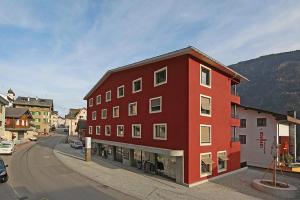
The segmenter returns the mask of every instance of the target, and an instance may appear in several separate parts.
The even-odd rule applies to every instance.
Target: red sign
[[[267,139],[264,138],[264,136],[263,132],[260,132],[259,137],[259,139],[256,139],[259,141],[260,149],[261,147],[264,151],[264,155],[266,152],[265,150],[266,144]]]

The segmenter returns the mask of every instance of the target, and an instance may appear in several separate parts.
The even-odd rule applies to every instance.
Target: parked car
[[[8,179],[8,175],[6,169],[8,166],[9,165],[5,165],[4,160],[3,162],[2,158],[0,158],[0,182],[2,183],[7,181]]]
[[[38,138],[35,136],[31,136],[33,137],[29,138],[30,141],[37,141]]]
[[[71,141],[70,144],[71,147],[77,149],[82,149],[83,147],[83,145],[81,141]]]
[[[11,155],[14,151],[15,150],[14,147],[14,142],[12,141],[1,141],[0,144],[0,154],[9,154]]]

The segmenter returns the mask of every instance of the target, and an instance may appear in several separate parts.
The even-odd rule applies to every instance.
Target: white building
[[[276,144],[281,144],[280,149],[279,156],[288,153],[295,159],[296,145],[296,124],[300,124],[300,120],[290,116],[250,107],[241,106],[237,108],[237,113],[241,123],[238,132],[241,144],[241,165],[255,166],[265,168],[269,167],[273,160],[273,157],[271,153],[271,148],[275,140]]]
[[[69,130],[69,135],[77,135],[79,134],[75,131],[77,126],[78,122],[79,119],[86,120],[87,118],[87,112],[86,108],[82,108],[78,109],[70,109],[68,114],[67,114],[65,118],[66,120],[66,126],[68,126]]]

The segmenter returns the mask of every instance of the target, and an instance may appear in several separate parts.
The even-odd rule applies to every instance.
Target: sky
[[[13,89],[17,96],[28,96],[53,99],[55,108],[63,116],[72,108],[82,107],[86,105],[83,98],[107,70],[189,46],[194,46],[219,61],[227,65],[269,54],[300,49],[300,1],[252,0],[227,1],[211,0],[189,0],[185,1],[175,0],[130,0],[126,1],[108,0],[46,0],[0,0],[0,93],[5,93],[9,88]]]

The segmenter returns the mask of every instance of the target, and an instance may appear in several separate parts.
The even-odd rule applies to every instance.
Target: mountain
[[[243,105],[255,107],[268,110],[285,114],[289,110],[297,110],[299,118],[300,116],[300,50],[262,56],[258,58],[245,61],[229,66],[230,67],[246,77],[251,81],[238,85],[238,92],[241,97],[241,102]]]

